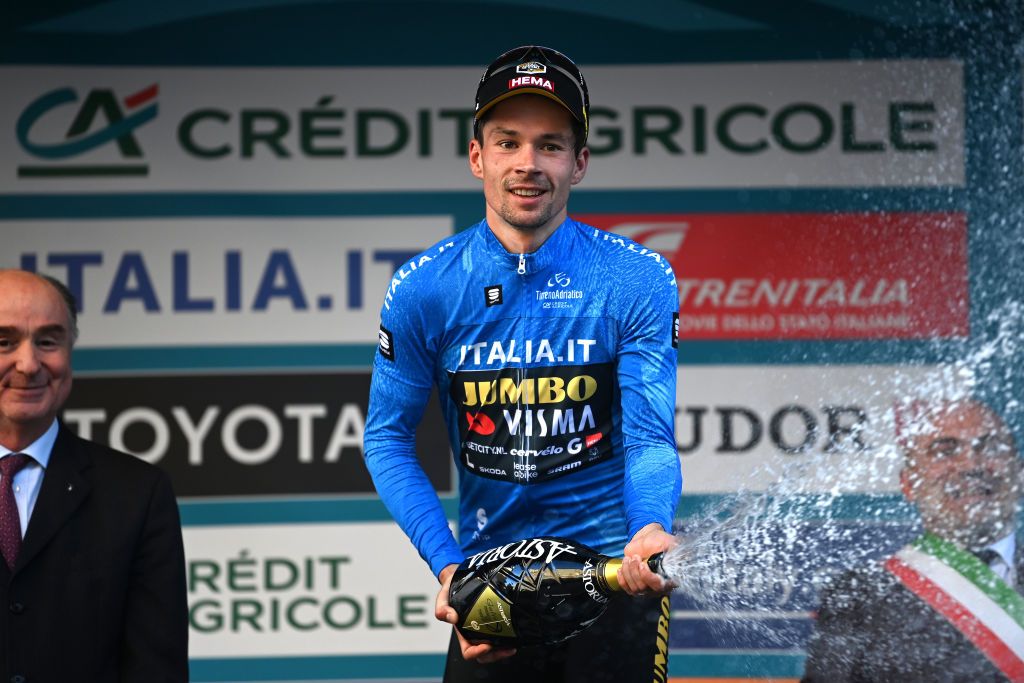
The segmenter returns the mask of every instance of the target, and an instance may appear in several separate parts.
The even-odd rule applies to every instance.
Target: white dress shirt
[[[12,481],[15,499],[19,514],[22,537],[25,535],[41,486],[45,469],[48,465],[58,432],[58,422],[55,420],[46,432],[30,445],[18,452],[30,455],[31,459],[20,471],[15,474]],[[0,444],[0,459],[14,452]]]
[[[994,551],[999,555],[999,559],[992,562],[989,566],[997,575],[1012,586],[1016,586],[1016,573],[1014,563],[1014,558],[1016,550],[1016,540],[1015,533],[1011,533],[1003,538],[987,546],[986,549],[990,549]]]

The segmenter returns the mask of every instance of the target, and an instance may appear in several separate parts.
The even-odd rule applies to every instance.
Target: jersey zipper
[[[521,290],[522,296],[519,314],[520,329],[524,347],[526,342],[530,337],[530,320],[529,315],[531,307],[531,300],[529,296],[529,288],[525,276],[527,271],[526,266],[526,253],[520,253],[517,272],[521,277]],[[516,446],[522,454],[530,449],[530,438],[525,435],[525,429],[520,429],[520,433],[515,438]],[[524,472],[529,472],[529,465],[533,464],[529,455],[520,455],[517,459],[524,467]],[[516,374],[516,381],[521,384],[530,373],[524,366]],[[515,407],[520,410],[530,408],[522,402],[522,395]],[[527,479],[522,482],[529,484],[531,480]]]

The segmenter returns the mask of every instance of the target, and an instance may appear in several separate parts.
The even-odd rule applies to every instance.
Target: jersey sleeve
[[[374,361],[364,442],[365,461],[379,495],[387,508],[436,576],[446,565],[463,561],[464,555],[455,540],[437,494],[421,466],[415,450],[415,434],[433,385],[436,352],[431,348],[432,340],[426,325],[423,305],[419,305],[420,291],[404,282],[401,287],[393,287],[382,310],[379,342]]]
[[[630,538],[646,524],[657,522],[670,532],[683,483],[674,432],[676,397],[678,290],[667,262],[663,260],[646,273],[655,273],[649,278],[633,278],[625,300],[633,302],[620,322],[617,370],[621,394],[622,428],[625,461],[624,501]]]

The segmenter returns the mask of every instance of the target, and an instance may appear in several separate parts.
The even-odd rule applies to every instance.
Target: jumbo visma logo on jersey
[[[480,476],[526,484],[550,480],[603,461],[611,456],[612,398],[614,391],[613,364],[598,364],[458,371],[453,375],[449,393],[459,412],[462,463],[471,472]]]

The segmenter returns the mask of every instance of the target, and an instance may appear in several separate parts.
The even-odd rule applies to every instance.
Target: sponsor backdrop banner
[[[654,10],[533,8],[531,17],[508,16],[482,43],[462,4],[403,5],[401,23],[388,3],[242,3],[227,10],[173,5],[18,9],[0,38],[0,265],[50,274],[66,282],[81,302],[76,382],[63,419],[80,433],[134,454],[169,471],[180,499],[188,564],[192,674],[195,681],[441,680],[449,630],[432,617],[437,582],[381,504],[362,462],[362,440],[379,310],[406,260],[482,218],[485,200],[467,165],[474,83],[495,52],[573,25],[556,46],[580,61],[591,88],[590,167],[569,202],[572,216],[667,256],[678,277],[680,336],[676,441],[685,480],[678,526],[739,490],[812,503],[769,533],[821,540],[825,552],[736,588],[744,599],[712,609],[674,595],[670,635],[672,680],[798,679],[818,591],[848,543],[886,553],[913,532],[914,516],[899,495],[894,409],[901,400],[970,387],[1009,409],[1019,397],[1012,339],[1019,339],[1023,184],[1021,75],[1015,19],[998,1],[991,17],[931,8],[926,25],[901,3],[809,2],[798,10],[694,9],[662,2]],[[456,516],[458,483],[435,396],[417,435],[418,455],[451,520]],[[821,517],[849,532],[826,537]]]
[[[185,375],[79,377],[63,419],[80,434],[130,452],[170,471],[184,506],[193,656],[199,661],[231,661],[240,672],[269,657],[368,656],[398,652],[439,657],[447,643],[447,630],[431,617],[437,582],[384,510],[369,503],[374,490],[361,460],[369,373],[322,373],[308,374]],[[940,367],[874,366],[709,366],[680,368],[676,433],[687,493],[695,497],[745,490],[782,494],[894,494],[902,457],[894,450],[893,411],[903,397],[944,381]],[[816,587],[836,568],[809,556],[799,561],[800,576],[760,576],[776,588],[766,592],[760,584],[742,587],[742,595],[758,603],[745,609],[760,625],[747,624],[731,603],[696,606],[682,594],[673,597],[672,647],[681,652],[753,650],[787,652],[809,634]],[[430,405],[416,444],[424,467],[440,494],[449,495],[454,485],[451,458],[436,405]],[[834,522],[827,537],[814,519],[800,523],[808,537],[855,547],[890,547],[908,533],[905,523],[845,524],[846,534],[837,534]],[[227,501],[243,507],[281,508],[273,524],[223,524]],[[309,522],[309,513],[283,507],[324,505],[344,519],[339,497],[347,498],[355,519]]]
[[[473,113],[463,94],[480,69],[406,67],[394,69],[173,69],[9,67],[0,69],[0,86],[6,94],[0,112],[0,192],[127,191],[363,191],[473,188],[465,160]],[[960,186],[964,183],[962,67],[955,61],[903,60],[701,65],[597,66],[586,71],[595,98],[589,143],[596,158],[586,189],[716,187],[819,187]]]
[[[63,420],[84,437],[95,439],[162,467],[172,475],[177,495],[187,497],[278,496],[289,494],[374,494],[373,484],[361,459],[370,380],[369,373],[318,374],[228,375],[193,375],[78,378]],[[428,478],[439,492],[453,492],[452,463],[436,398],[427,409],[427,419],[418,434],[417,449]]]
[[[680,286],[680,337],[686,339],[858,339],[966,337],[969,323],[966,217],[960,213],[834,213],[820,214],[582,215],[577,219],[625,236],[669,256]]]
[[[902,454],[896,450],[896,414],[902,402],[913,396],[932,397],[963,391],[970,381],[966,378],[951,381],[941,366],[847,366],[781,365],[768,367],[706,366],[681,368],[678,376],[676,438],[684,475],[684,490],[693,493],[724,493],[736,491],[769,491],[782,485],[786,493],[851,493],[898,494]]]
[[[454,231],[450,216],[375,217],[115,220],[0,222],[0,229],[16,237],[0,254],[0,267],[18,267],[49,274],[66,282],[80,303],[81,348],[194,345],[373,342],[384,294],[395,270],[410,257]]]
[[[170,471],[186,508],[226,500],[329,502],[343,496],[362,506],[374,490],[362,464],[362,442],[369,374],[363,373],[274,374],[79,378],[63,419],[78,433],[123,449]],[[388,653],[441,653],[446,642],[444,626],[431,624],[436,582],[399,529],[377,509],[364,521],[219,526],[186,525],[193,652],[197,658],[237,658]],[[875,366],[704,366],[679,369],[676,437],[688,494],[705,496],[741,490],[774,494],[895,494],[902,456],[894,448],[894,409],[904,397],[946,384],[941,367]],[[760,629],[737,623],[733,604],[697,607],[682,594],[673,599],[672,646],[680,651],[793,648],[810,632],[814,590],[832,568],[810,557],[800,559],[801,577],[761,577],[778,585],[777,592],[758,594],[758,585],[744,588],[758,603]],[[440,494],[450,494],[454,485],[451,458],[436,405],[431,405],[416,444],[426,471]],[[888,548],[908,532],[905,524],[888,523],[865,528],[850,522],[845,535],[832,531],[822,542]],[[806,534],[823,534],[813,520],[806,523]]]
[[[185,529],[190,603],[190,652],[197,657],[285,657],[309,655],[436,653],[446,648],[450,629],[433,617],[438,582],[428,572],[409,572],[420,559],[400,529],[391,522],[355,524],[304,524],[189,528]]]

